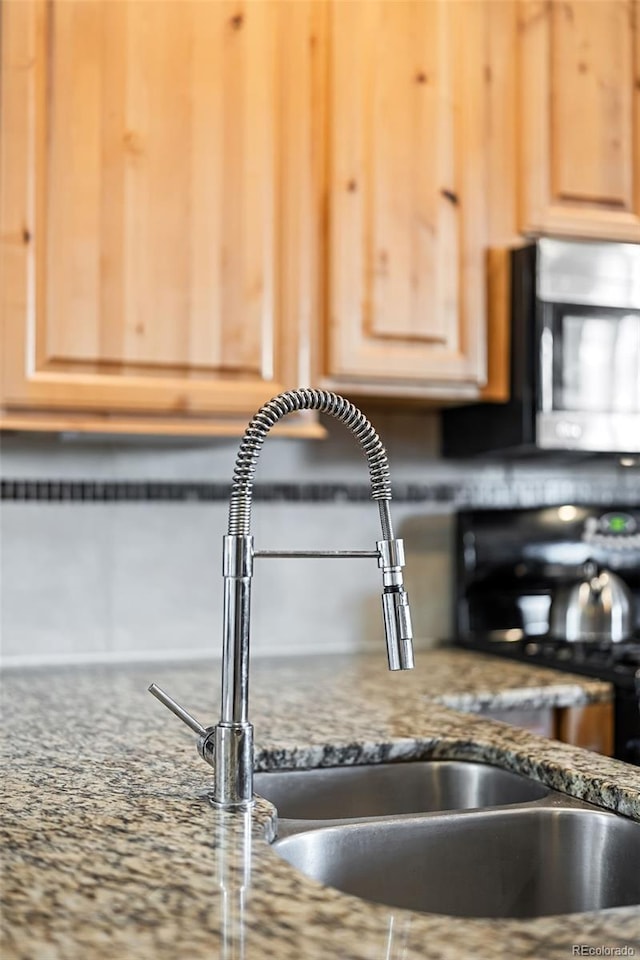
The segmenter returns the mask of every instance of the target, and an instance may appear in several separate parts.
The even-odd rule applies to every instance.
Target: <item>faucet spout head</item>
[[[409,602],[406,590],[402,587],[385,589],[382,596],[384,623],[389,666],[389,670],[406,670],[414,668],[413,639]]]
[[[384,590],[382,596],[383,615],[389,666],[389,670],[405,670],[414,668],[413,641],[413,634],[408,596],[403,583],[402,568],[405,562],[403,541],[399,539],[378,541],[379,565],[382,570]]]

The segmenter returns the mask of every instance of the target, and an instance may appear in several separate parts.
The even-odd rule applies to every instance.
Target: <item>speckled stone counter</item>
[[[145,691],[150,680],[155,680],[207,724],[215,719],[220,669],[212,664],[8,672],[2,676],[5,741],[3,816],[3,960],[163,960],[180,956],[192,960],[317,960],[415,960],[419,958],[570,958],[575,946],[633,948],[640,954],[640,911],[634,907],[534,920],[469,920],[386,908],[339,893],[307,879],[275,855],[268,842],[275,828],[272,807],[260,800],[249,817],[222,814],[207,803],[212,773],[196,754],[193,735]],[[256,729],[256,765],[261,769],[439,758],[479,759],[530,775],[552,787],[640,820],[640,769],[456,710],[520,704],[569,705],[609,698],[608,685],[587,679],[458,652],[423,652],[413,673],[388,674],[383,657],[314,658],[253,662],[250,715]]]

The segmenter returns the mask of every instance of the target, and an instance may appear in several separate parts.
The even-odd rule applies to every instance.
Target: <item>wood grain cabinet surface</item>
[[[600,753],[609,756],[613,756],[614,750],[614,712],[612,703],[593,703],[580,706],[563,708],[556,711],[557,717],[556,738],[564,742]]]
[[[329,257],[326,374],[333,383],[363,392],[447,396],[475,395],[486,379],[485,252],[487,243],[488,89],[486,71],[487,4],[471,2],[390,3],[386,0],[346,3],[331,3],[329,30]]]
[[[282,389],[308,383],[352,395],[436,402],[505,396],[508,339],[499,312],[488,309],[491,247],[509,244],[523,233],[551,232],[640,240],[640,79],[637,0],[456,0],[233,0],[27,0],[6,0],[2,5],[0,259],[1,285],[0,427],[172,433],[238,433],[257,406]],[[294,434],[319,435],[318,421],[310,414],[282,425]]]
[[[289,181],[279,145],[307,156],[304,91],[313,70],[308,41],[313,4],[80,0],[7,0],[2,9],[2,393],[3,425],[159,432],[237,432],[261,403],[281,390],[308,381],[312,283],[305,288],[295,281],[308,276],[298,261],[313,254],[309,206],[313,191],[301,180],[312,165],[298,162],[295,181]],[[305,414],[293,431],[317,433],[315,421]]]
[[[532,732],[608,756],[614,756],[614,712],[612,702],[596,702],[569,707],[544,706],[524,708],[494,709],[482,714],[488,718],[501,721]]]
[[[640,242],[640,0],[521,0],[519,7],[519,80],[522,133],[519,178],[521,202],[520,219],[524,231],[596,237]]]

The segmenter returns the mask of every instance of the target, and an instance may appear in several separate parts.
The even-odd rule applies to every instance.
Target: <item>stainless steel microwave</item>
[[[595,453],[640,454],[640,244],[543,238],[510,252],[510,333],[511,344],[510,399],[505,404],[483,403],[443,411],[442,454],[457,457],[489,452],[516,453],[569,450]]]

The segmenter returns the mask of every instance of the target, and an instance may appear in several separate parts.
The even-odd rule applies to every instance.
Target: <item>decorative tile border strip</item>
[[[98,503],[132,501],[140,502],[163,501],[223,500],[229,496],[229,485],[208,483],[103,481],[63,480],[30,480],[13,479],[0,481],[0,498],[4,501],[22,502],[26,501],[49,502],[94,502]]]
[[[5,501],[70,502],[158,502],[228,501],[230,492],[230,484],[203,482],[128,481],[28,480],[13,479],[0,481],[0,499]],[[278,483],[255,483],[253,496],[255,501],[306,502],[360,502],[370,500],[370,487],[366,484],[340,483]],[[412,484],[400,484],[394,490],[394,499],[402,502],[429,501],[450,502],[455,492],[451,486],[442,484],[428,486]]]
[[[423,503],[450,510],[460,507],[484,507],[489,508],[538,506],[565,503],[636,505],[640,505],[640,476],[613,480],[606,478],[555,478],[496,480],[478,480],[470,476],[454,482],[440,482],[432,484],[398,483],[393,485],[394,501],[400,503]],[[227,502],[230,490],[230,484],[209,482],[42,480],[6,479],[0,481],[0,500],[12,502],[71,503],[150,502]],[[370,500],[369,484],[347,483],[255,483],[254,500],[263,502],[324,503],[343,502],[358,503]]]

